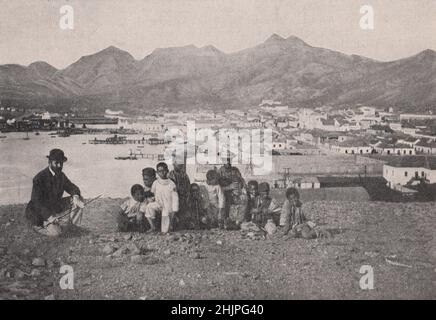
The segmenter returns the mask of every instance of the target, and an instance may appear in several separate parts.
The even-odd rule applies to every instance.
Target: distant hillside
[[[395,106],[409,110],[436,109],[436,52],[427,50],[408,58],[390,62],[381,62],[360,56],[346,54],[322,48],[313,47],[296,37],[283,38],[275,34],[261,44],[235,53],[226,54],[212,46],[198,47],[192,45],[180,47],[157,49],[140,61],[136,60],[127,52],[112,46],[94,54],[83,57],[63,70],[58,70],[44,62],[35,62],[28,66],[10,65],[0,65],[0,98],[18,101],[47,101],[47,105],[55,105],[60,98],[66,105],[85,106],[96,108],[107,106],[118,106],[129,111],[166,107],[178,109],[189,109],[193,107],[211,107],[215,108],[246,107],[256,104],[263,98],[277,99],[287,104],[312,107],[324,104],[355,104],[359,103],[383,106]]]

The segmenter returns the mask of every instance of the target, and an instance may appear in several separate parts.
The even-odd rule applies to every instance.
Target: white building
[[[432,114],[414,114],[407,113],[403,114],[400,114],[400,120],[429,120],[436,119],[436,115]]]
[[[428,154],[436,154],[436,142],[432,141],[420,141],[416,144],[415,145],[415,149],[417,153]]]
[[[122,115],[123,113],[123,111],[113,111],[109,109],[106,109],[105,112],[105,114],[111,116],[115,116]]]
[[[292,187],[300,189],[319,189],[320,187],[320,183],[317,177],[291,177],[287,179],[286,183],[287,187]]]
[[[391,122],[390,124],[389,122],[389,126],[392,130],[396,131],[400,131],[402,130],[402,126],[400,122]]]
[[[375,149],[379,154],[386,155],[415,155],[416,153],[414,147],[404,144],[395,144],[379,143],[375,148]]]
[[[373,152],[373,148],[367,143],[362,141],[345,141],[331,146],[331,150],[341,154],[370,154]]]
[[[424,179],[427,183],[436,184],[436,157],[428,156],[408,156],[406,157],[398,157],[394,158],[388,163],[383,166],[383,176],[386,180],[389,187],[395,190],[403,191],[404,186],[408,184],[412,180]]]

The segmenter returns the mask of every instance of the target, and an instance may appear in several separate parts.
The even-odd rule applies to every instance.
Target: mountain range
[[[59,70],[43,61],[34,62],[28,66],[9,64],[0,66],[0,100],[22,102],[28,105],[44,105],[56,108],[85,107],[89,109],[114,108],[135,112],[162,107],[173,109],[250,107],[258,104],[263,99],[275,99],[292,106],[348,105],[365,104],[386,107],[394,106],[404,110],[436,109],[436,51],[426,50],[408,58],[387,62],[383,62],[356,55],[349,55],[323,48],[314,47],[294,36],[286,38],[273,34],[264,42],[256,46],[233,53],[227,54],[212,46],[198,47],[193,45],[157,49],[142,59],[137,60],[129,53],[113,46],[88,56],[84,56],[64,69]]]

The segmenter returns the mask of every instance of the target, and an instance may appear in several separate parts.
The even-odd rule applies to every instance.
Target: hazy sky
[[[158,47],[181,46],[191,44],[202,46],[211,44],[227,53],[236,51],[259,44],[273,33],[286,37],[293,35],[299,37],[311,45],[328,48],[350,54],[357,54],[381,60],[392,60],[409,56],[428,48],[436,50],[436,0],[125,0],[0,0],[0,64],[17,63],[25,65],[38,60],[44,60],[58,68],[64,68],[84,55],[93,53],[113,45],[129,52],[137,59],[141,59]],[[360,5],[373,5],[375,16],[375,29],[371,31],[359,29]],[[71,5],[74,10],[75,30],[63,30],[59,27],[60,7],[66,4]]]

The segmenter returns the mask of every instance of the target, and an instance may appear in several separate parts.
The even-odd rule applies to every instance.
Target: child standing
[[[232,202],[229,208],[229,217],[227,222],[225,225],[225,229],[239,229],[241,224],[246,221],[247,205],[247,198],[246,191],[242,189],[242,186],[239,187],[232,190]]]
[[[150,215],[153,211],[147,209],[148,204],[154,202],[155,202],[154,195],[150,191],[153,183],[156,179],[156,173],[155,169],[150,167],[147,167],[142,170],[142,174],[144,186],[144,189],[146,193],[146,201],[145,216],[150,226],[150,228],[149,232],[154,232],[156,229],[155,215],[153,214]]]
[[[173,181],[168,178],[168,168],[167,163],[161,162],[157,164],[156,170],[158,177],[156,181],[154,181],[150,191],[155,195],[155,202],[152,202],[147,205],[147,216],[153,219],[155,218],[157,213],[161,213],[162,217],[161,224],[161,233],[168,233],[172,228],[172,222],[176,213],[179,209],[179,201],[176,186]]]
[[[208,226],[206,215],[206,211],[205,202],[201,192],[200,187],[197,183],[193,183],[190,187],[190,194],[189,209],[191,213],[194,226],[197,229],[202,229]]]
[[[184,228],[191,226],[191,218],[188,212],[188,205],[190,194],[190,186],[191,186],[189,177],[186,172],[186,169],[184,163],[181,163],[174,160],[174,169],[169,173],[168,177],[175,183],[177,192],[178,193],[179,203],[178,217],[180,225],[180,227]]]
[[[141,232],[145,232],[145,226],[144,215],[146,206],[145,199],[146,197],[144,189],[140,184],[136,184],[131,187],[131,197],[121,204],[119,212],[117,217],[118,231],[123,232],[137,231]]]
[[[207,224],[213,227],[218,226],[221,230],[224,226],[224,218],[225,198],[223,190],[219,182],[219,175],[217,171],[213,170],[209,170],[206,174],[206,184],[205,186],[207,199],[206,200]]]

